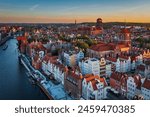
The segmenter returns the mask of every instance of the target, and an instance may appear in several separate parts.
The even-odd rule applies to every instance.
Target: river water
[[[12,40],[7,41],[8,47],[5,51],[3,50],[3,46],[0,46],[0,99],[3,100],[43,100],[48,99],[44,93],[41,90],[38,86],[32,84],[28,78],[26,74],[27,70],[25,69],[23,65],[19,64],[18,58],[17,45],[16,46],[17,41],[14,39],[10,39]]]

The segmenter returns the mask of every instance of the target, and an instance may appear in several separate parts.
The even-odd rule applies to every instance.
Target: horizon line
[[[0,22],[0,24],[73,24],[76,22]],[[133,22],[135,21],[131,22],[127,22],[117,21],[109,21],[107,22],[102,22],[105,23],[137,23],[144,24],[148,23],[149,25],[150,22]],[[89,22],[81,22],[75,24],[89,23],[97,23],[95,22],[91,22],[93,21]]]

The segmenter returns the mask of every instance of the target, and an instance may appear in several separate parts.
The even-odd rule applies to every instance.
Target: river
[[[46,96],[38,86],[32,84],[29,80],[26,74],[27,71],[26,70],[23,65],[19,64],[18,58],[17,45],[16,46],[17,41],[14,39],[12,39],[6,42],[8,45],[8,47],[4,52],[3,47],[5,45],[1,46],[0,47],[0,99],[3,100],[44,100],[48,99]]]

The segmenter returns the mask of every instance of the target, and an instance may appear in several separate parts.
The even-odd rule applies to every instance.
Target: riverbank
[[[8,36],[4,38],[0,41],[0,46],[1,46],[7,42],[8,40],[14,38],[12,36]]]
[[[65,91],[63,86],[60,84],[55,85],[57,84],[55,84],[49,79],[39,71],[34,69],[30,63],[28,59],[25,55],[20,53],[19,57],[21,62],[29,73],[32,78],[37,82],[37,84],[41,89],[47,96],[48,98],[52,100],[52,99],[57,100],[71,100],[73,99],[69,96],[68,95]]]
[[[4,51],[3,50],[3,46],[0,46],[0,100],[48,100],[47,96],[46,96],[40,88],[36,85],[32,84],[32,83],[29,79],[26,73],[27,73],[27,71],[23,66],[19,64],[18,54],[17,50],[18,50],[17,46],[16,42],[17,43],[16,39],[11,39],[6,42],[6,43],[9,47]]]

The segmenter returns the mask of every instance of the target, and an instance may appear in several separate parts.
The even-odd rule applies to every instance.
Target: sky
[[[72,23],[76,20],[78,22],[95,22],[97,18],[102,18],[104,23],[105,22],[116,22],[114,21],[121,22],[146,22],[150,23],[150,0],[0,0],[0,22],[3,23]]]

